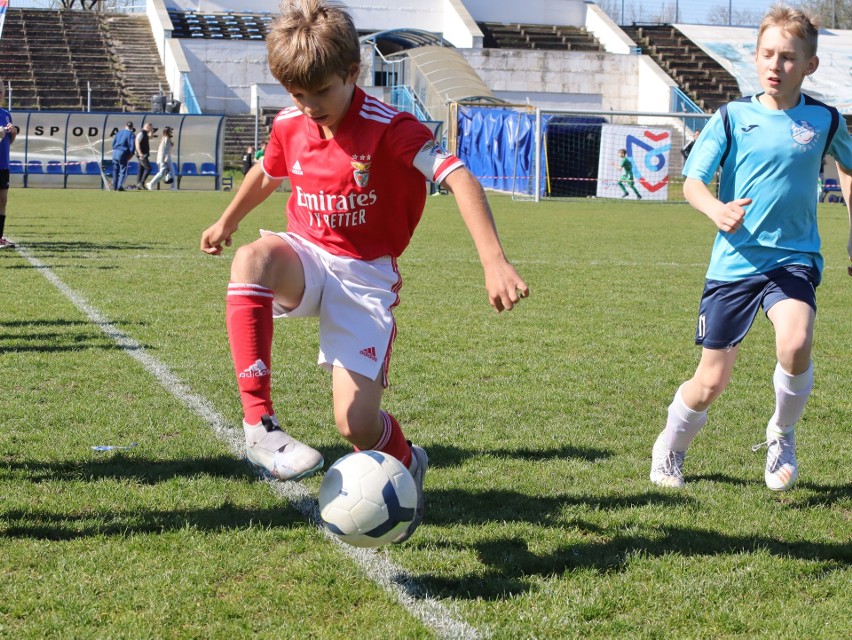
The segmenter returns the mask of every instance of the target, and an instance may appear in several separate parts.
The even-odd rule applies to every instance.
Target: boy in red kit
[[[281,431],[272,408],[270,378],[273,317],[320,317],[320,364],[332,373],[334,417],[338,431],[359,450],[379,449],[401,460],[410,470],[418,488],[418,509],[412,525],[396,542],[407,540],[424,517],[423,478],[429,462],[425,450],[408,442],[394,416],[380,409],[396,327],[393,313],[401,283],[396,261],[409,242],[425,205],[427,179],[453,192],[483,264],[489,300],[497,311],[510,310],[529,289],[504,255],[483,189],[461,162],[437,145],[430,131],[409,114],[402,113],[370,97],[355,85],[360,71],[360,43],[352,19],[339,5],[320,0],[295,0],[282,4],[283,14],[272,23],[267,39],[270,69],[292,97],[295,106],[277,114],[264,157],[247,174],[237,194],[218,221],[202,233],[201,250],[212,255],[229,246],[241,220],[289,177],[293,189],[287,205],[287,233],[261,232],[261,238],[237,250],[231,268],[226,320],[244,412],[244,426],[249,460],[281,479],[298,479],[318,471],[324,462],[320,453]]]

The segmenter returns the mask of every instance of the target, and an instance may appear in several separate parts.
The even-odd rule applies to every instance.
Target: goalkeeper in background
[[[622,174],[618,180],[618,184],[623,193],[622,197],[625,198],[629,195],[625,184],[629,186],[633,191],[638,199],[641,200],[642,198],[635,186],[633,170],[631,160],[626,155],[626,149],[620,149],[618,153],[621,159],[618,165],[622,172]]]

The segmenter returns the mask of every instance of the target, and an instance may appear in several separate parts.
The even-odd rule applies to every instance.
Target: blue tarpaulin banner
[[[7,9],[9,4],[8,0],[0,0],[0,37],[2,37],[2,31],[5,20]]]
[[[479,180],[484,188],[533,195],[535,163],[535,113],[502,108],[460,106],[458,110],[458,138],[456,154]],[[542,186],[544,183],[544,164],[542,151]],[[542,116],[542,128],[548,117]]]

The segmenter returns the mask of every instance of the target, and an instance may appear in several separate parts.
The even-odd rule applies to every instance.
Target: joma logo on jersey
[[[642,136],[649,141],[628,134],[625,142],[626,154],[633,164],[634,176],[642,186],[650,192],[655,192],[663,188],[667,185],[669,178],[666,168],[667,160],[667,155],[671,147],[670,133],[666,131],[655,133],[646,130]],[[651,174],[662,175],[660,180],[652,183],[649,179],[654,176]]]
[[[369,181],[371,165],[372,164],[370,155],[354,155],[351,164],[354,169],[353,174],[356,184],[360,187],[366,187]]]

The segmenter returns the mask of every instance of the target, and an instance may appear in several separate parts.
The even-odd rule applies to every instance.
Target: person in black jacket
[[[153,132],[153,125],[148,121],[136,136],[135,142],[136,150],[136,154],[139,164],[139,168],[137,178],[136,189],[141,190],[145,188],[145,183],[151,172],[150,158],[150,137]]]
[[[242,157],[242,171],[245,176],[247,174],[254,164],[254,160],[255,150],[253,146],[249,145],[246,150],[246,151]]]
[[[695,130],[693,133],[693,139],[688,142],[682,149],[681,152],[685,161],[687,159],[694,145],[700,134],[700,130]]]

